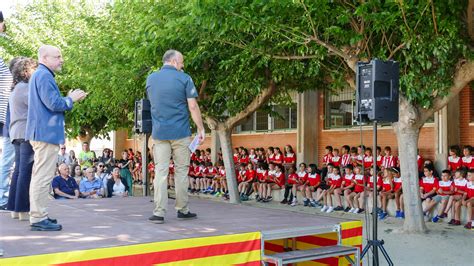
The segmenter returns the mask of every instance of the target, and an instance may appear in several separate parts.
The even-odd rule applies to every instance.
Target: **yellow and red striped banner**
[[[302,250],[326,246],[338,245],[338,235],[337,231],[332,233],[320,234],[316,235],[299,237],[296,238],[296,250]],[[362,248],[362,241],[363,226],[361,221],[352,221],[348,222],[344,222],[340,224],[341,230],[341,245],[354,246]],[[305,262],[298,263],[298,266],[303,265],[349,265],[348,261],[343,257],[331,257],[333,258],[328,258]],[[279,252],[284,252],[284,240],[265,241],[265,254],[271,254]],[[288,238],[288,247],[292,248],[292,240]],[[351,258],[354,259],[353,255]]]
[[[250,233],[187,239],[116,247],[77,251],[0,259],[0,265],[4,266],[15,265],[33,265],[37,266],[48,265],[74,266],[93,265],[210,265],[240,265],[245,266],[256,265],[260,265],[261,255],[261,235],[258,231]]]

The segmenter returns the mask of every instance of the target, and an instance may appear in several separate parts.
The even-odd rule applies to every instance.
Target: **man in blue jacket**
[[[64,112],[73,109],[73,103],[84,99],[87,95],[83,90],[76,90],[69,92],[68,97],[62,97],[55,81],[55,73],[60,71],[63,63],[63,59],[60,50],[56,47],[48,45],[44,45],[38,49],[38,58],[39,66],[30,79],[29,88],[28,113],[26,132],[26,139],[30,141],[34,151],[34,162],[30,187],[30,218],[31,230],[36,231],[59,231],[63,227],[54,219],[49,218],[46,210],[49,190],[55,172],[56,164],[56,159],[59,149],[59,145],[65,143],[64,122]]]

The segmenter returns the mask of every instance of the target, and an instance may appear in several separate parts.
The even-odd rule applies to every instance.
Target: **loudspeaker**
[[[152,131],[151,106],[149,100],[147,99],[141,99],[135,102],[134,128],[135,133],[141,133],[145,134],[153,132]]]
[[[383,61],[376,59],[367,62],[358,62],[356,73],[356,112],[354,112],[354,118],[360,122],[366,121],[389,122],[397,122],[399,111],[399,63],[395,61]]]

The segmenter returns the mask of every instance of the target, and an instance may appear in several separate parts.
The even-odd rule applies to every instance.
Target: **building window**
[[[349,88],[344,89],[344,90],[337,92],[326,91],[325,96],[325,128],[336,128],[351,127],[353,124],[353,115],[355,96],[355,90]]]
[[[242,123],[237,127],[237,132],[246,132],[265,131],[265,132],[277,130],[281,130],[296,129],[297,125],[297,107],[295,102],[291,106],[287,106],[281,105],[273,107],[273,112],[279,115],[270,115],[266,112],[261,111],[257,111],[248,117],[249,118]]]

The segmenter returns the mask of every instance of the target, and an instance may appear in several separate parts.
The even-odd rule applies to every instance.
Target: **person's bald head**
[[[46,66],[51,70],[55,72],[59,72],[61,70],[63,62],[64,62],[62,56],[60,49],[57,47],[49,45],[42,45],[38,50],[38,62],[45,65]]]
[[[61,176],[65,177],[69,175],[69,168],[66,163],[61,163],[58,167],[59,172]]]

